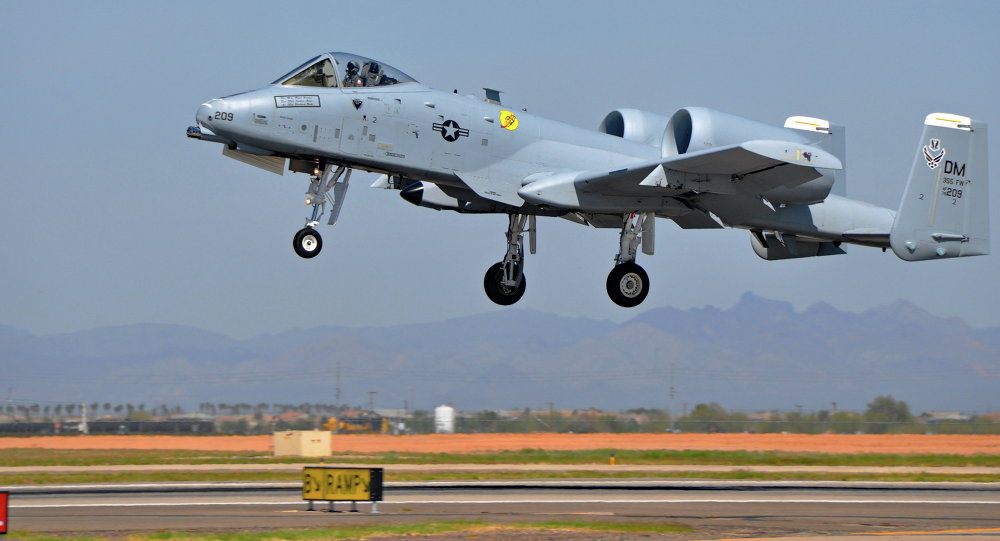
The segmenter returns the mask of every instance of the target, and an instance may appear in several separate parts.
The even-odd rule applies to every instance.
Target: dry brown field
[[[629,450],[728,450],[807,452],[827,453],[956,454],[1000,454],[1000,435],[845,435],[833,434],[814,435],[794,434],[573,434],[531,433],[526,434],[442,434],[393,436],[389,435],[333,435],[332,440],[332,453],[425,452],[460,453],[517,450],[528,448],[555,450],[618,449]],[[137,449],[270,452],[273,438],[269,435],[241,436],[187,436],[91,435],[74,436],[0,437],[0,449],[20,448],[69,449]]]

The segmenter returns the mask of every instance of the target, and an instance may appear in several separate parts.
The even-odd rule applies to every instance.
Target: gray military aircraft
[[[594,132],[503,106],[497,90],[485,89],[485,99],[431,89],[390,65],[357,55],[337,52],[318,55],[261,89],[210,100],[199,107],[188,137],[224,144],[223,155],[281,175],[286,169],[311,175],[305,202],[312,210],[304,228],[294,235],[293,246],[299,257],[312,258],[320,252],[323,240],[315,228],[330,204],[328,225],[337,221],[353,169],[383,174],[372,186],[398,190],[403,199],[423,207],[467,213],[507,213],[506,253],[483,277],[487,296],[501,306],[516,303],[525,292],[524,234],[531,254],[536,252],[536,216],[564,218],[583,225],[620,229],[620,247],[605,286],[612,301],[626,308],[640,304],[649,292],[648,274],[636,262],[638,249],[649,256],[654,253],[655,217],[668,219],[685,229],[734,227],[749,230],[752,249],[763,259],[775,260],[844,254],[844,243],[889,249],[907,262],[989,254],[987,126],[960,115],[937,113],[928,115],[898,211],[845,198],[844,129],[825,120],[793,115],[780,128],[703,107],[684,107],[669,117],[633,109],[612,110]]]

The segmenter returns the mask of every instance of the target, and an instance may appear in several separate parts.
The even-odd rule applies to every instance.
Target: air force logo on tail
[[[929,140],[929,144],[923,147],[923,154],[929,168],[931,169],[935,169],[941,164],[942,160],[946,153],[945,149],[941,147],[939,139],[933,138]]]

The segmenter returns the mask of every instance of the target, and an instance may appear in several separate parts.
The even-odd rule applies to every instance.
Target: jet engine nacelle
[[[661,139],[661,153],[665,157],[741,143],[752,140],[773,140],[795,142],[827,147],[830,134],[825,132],[812,133],[797,129],[774,126],[712,109],[700,107],[686,107],[675,112],[669,120]],[[834,176],[831,171],[815,179],[791,188],[782,186],[761,194],[773,204],[810,204],[824,200],[830,193],[834,183]]]
[[[599,131],[629,140],[646,144],[656,147],[661,147],[665,128],[669,119],[663,115],[635,109],[617,109],[606,115],[599,126]]]
[[[765,233],[757,231],[751,231],[751,244],[754,251],[760,258],[767,260],[777,260],[845,254],[845,250],[832,242],[818,242],[802,241],[791,235],[785,235],[781,238],[772,233]]]

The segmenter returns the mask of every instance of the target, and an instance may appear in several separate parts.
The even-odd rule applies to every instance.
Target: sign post
[[[352,501],[352,512],[357,512],[356,503],[360,501],[368,501],[372,503],[371,513],[377,513],[377,502],[383,500],[383,468],[351,468],[323,467],[304,467],[303,472],[303,499],[309,502],[308,510],[313,510],[313,501],[328,501],[328,511],[334,512],[334,502],[341,501]]]

